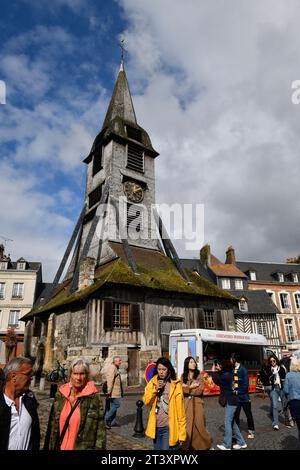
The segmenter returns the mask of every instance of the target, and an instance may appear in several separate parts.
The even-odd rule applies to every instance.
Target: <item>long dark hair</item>
[[[280,362],[278,358],[275,354],[273,354],[269,356],[268,359],[268,365],[271,366],[271,359],[275,359],[276,363],[276,366],[279,366],[280,364]]]
[[[196,365],[196,367],[194,371],[194,377],[192,378],[196,379],[200,373],[197,364],[195,360],[192,356],[189,356],[185,359],[184,364],[183,379],[183,383],[187,383],[189,371],[189,363],[191,359],[193,359]]]
[[[156,362],[156,366],[154,370],[154,374],[152,375],[158,375],[158,373],[157,369],[159,364],[160,364],[167,368],[169,372],[169,377],[168,381],[177,379],[175,371],[170,361],[164,357],[160,357]]]

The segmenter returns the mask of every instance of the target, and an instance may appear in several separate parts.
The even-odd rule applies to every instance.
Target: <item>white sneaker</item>
[[[249,438],[247,439],[254,439],[255,437],[255,436],[254,432],[248,431],[249,433],[247,437]]]
[[[222,443],[221,445],[217,445],[218,449],[221,450],[232,450],[230,448],[226,448]]]
[[[246,443],[242,445],[236,444],[233,445],[233,449],[236,450],[244,449],[248,447]]]
[[[273,428],[275,430],[279,430],[279,425],[274,425]]]

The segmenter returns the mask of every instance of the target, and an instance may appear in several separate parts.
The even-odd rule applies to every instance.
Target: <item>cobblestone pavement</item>
[[[268,396],[264,399],[260,397],[252,396],[252,408],[256,430],[256,437],[252,440],[247,439],[247,423],[242,410],[240,427],[248,445],[248,450],[300,450],[300,444],[297,438],[298,435],[296,426],[290,429],[284,427],[283,418],[280,414],[280,427],[279,431],[274,431],[272,427],[271,419],[268,414],[270,410],[270,402]],[[142,397],[138,395],[132,396],[123,397],[117,418],[120,426],[113,428],[107,432],[107,450],[143,450],[152,449],[152,441],[147,438],[133,438],[136,415],[136,401]],[[205,410],[207,427],[213,438],[213,446],[216,450],[216,444],[222,443],[224,427],[223,423],[224,419],[224,409],[218,404],[217,397],[205,397]],[[40,403],[39,409],[42,437],[43,442],[46,427],[52,401],[49,397],[49,390],[41,392],[37,389],[33,389]],[[143,409],[143,416],[144,426],[146,426],[148,415],[148,410],[145,406]]]

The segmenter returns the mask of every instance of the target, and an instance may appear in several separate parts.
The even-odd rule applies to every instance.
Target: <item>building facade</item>
[[[277,320],[282,348],[291,352],[300,348],[300,264],[291,262],[287,263],[276,263],[243,261],[237,261],[236,265],[247,277],[249,290],[256,291],[263,290],[267,292],[271,299],[278,309]]]
[[[4,254],[4,246],[0,244],[0,340],[4,341],[8,328],[13,328],[16,332],[18,341],[15,353],[18,355],[23,355],[24,330],[25,324],[19,319],[32,309],[40,285],[42,281],[42,270],[41,263],[35,262],[29,262],[22,258],[15,262],[11,261],[11,257]],[[0,363],[4,363],[4,344],[3,342],[1,349]]]
[[[233,329],[242,332],[263,334],[267,339],[269,348],[280,356],[283,345],[280,338],[277,320],[280,311],[272,301],[267,292],[263,290],[259,291],[250,290],[249,282],[247,274],[240,269],[236,262],[234,249],[229,247],[226,254],[226,260],[224,264],[211,253],[209,245],[206,245],[200,250],[200,260],[182,260],[184,266],[204,276],[220,288],[229,292],[237,298],[238,302],[233,309],[234,318]],[[216,322],[212,321],[208,318],[201,327],[206,328],[216,329]]]

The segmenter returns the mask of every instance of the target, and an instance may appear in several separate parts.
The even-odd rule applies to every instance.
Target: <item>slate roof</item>
[[[149,155],[155,157],[159,155],[154,149],[149,136],[147,132],[141,127],[137,123],[136,117],[133,105],[128,83],[125,71],[122,65],[121,66],[114,88],[112,96],[104,121],[101,131],[96,137],[89,154],[83,161],[89,163],[97,149],[103,145],[113,136],[122,140],[130,141],[136,145],[142,147],[147,150]],[[126,126],[130,126],[141,132],[141,143],[127,136]]]
[[[202,276],[211,282],[215,283],[215,280],[212,274],[211,274],[208,269],[207,271],[199,259],[180,259],[181,262],[183,267],[191,271],[195,271],[197,272]]]
[[[256,280],[259,281],[271,282],[275,282],[280,283],[276,277],[276,273],[284,273],[285,282],[290,282],[294,284],[289,274],[293,273],[297,273],[300,282],[300,265],[292,263],[269,263],[263,262],[241,261],[237,261],[236,264],[239,269],[245,273],[249,272],[250,270],[256,272]]]
[[[266,291],[262,290],[230,290],[229,292],[240,299],[244,297],[247,302],[248,306],[248,312],[241,311],[240,313],[257,314],[279,314],[281,313],[276,306]]]
[[[26,270],[21,270],[24,271],[29,271],[27,270],[38,271],[41,267],[41,262],[30,262],[26,261]],[[8,264],[8,268],[4,271],[8,271],[17,270],[17,262],[13,262],[9,261]]]
[[[136,264],[139,275],[135,275],[130,268],[127,262],[122,243],[110,243],[110,247],[115,251],[117,258],[97,268],[95,272],[95,281],[91,286],[71,294],[69,290],[71,281],[69,280],[59,285],[55,290],[50,301],[43,305],[35,307],[22,318],[23,321],[30,318],[37,314],[52,311],[79,301],[84,301],[92,294],[106,284],[112,285],[132,286],[136,288],[146,288],[154,290],[164,291],[193,296],[193,298],[201,296],[211,297],[231,301],[236,304],[236,298],[228,292],[219,288],[200,275],[191,271],[187,271],[189,277],[192,283],[190,284],[180,276],[172,260],[158,251],[142,248],[134,247],[130,246],[132,256]]]

